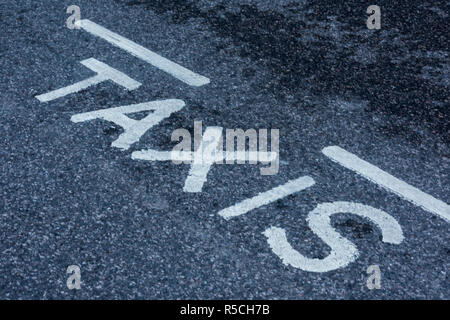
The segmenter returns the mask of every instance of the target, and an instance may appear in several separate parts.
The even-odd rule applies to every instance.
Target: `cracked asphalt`
[[[0,187],[0,299],[450,299],[449,223],[329,160],[320,151],[327,146],[339,146],[438,199],[450,204],[449,169],[450,162],[449,61],[449,4],[445,1],[410,1],[406,3],[378,0],[381,11],[381,30],[368,30],[366,25],[368,1],[282,0],[153,0],[143,1],[69,0],[1,1],[0,6]],[[183,187],[190,165],[132,160],[131,152],[151,148],[169,152],[175,145],[170,138],[174,129],[183,128],[193,131],[194,121],[201,121],[205,127],[280,129],[280,170],[276,176],[260,176],[261,165],[213,165],[202,193],[183,193]],[[284,264],[270,248],[263,233],[269,226],[284,227],[291,246],[309,258],[324,259],[331,248],[310,229],[305,217],[319,204],[336,201],[358,202],[383,210],[398,221],[405,237],[400,245],[383,243],[377,225],[358,216],[344,213],[332,217],[332,227],[358,247],[359,257],[347,266],[327,273],[311,273]],[[182,99],[187,107],[160,122],[127,151],[110,147],[123,128],[103,119],[75,124],[69,120],[74,114],[162,99]],[[90,20],[211,79],[211,84],[193,88],[86,31],[66,28],[67,6],[79,5],[82,19]],[[51,102],[41,103],[35,96],[90,77],[93,73],[78,62],[93,57],[143,83],[139,89],[129,92],[109,81]],[[307,174],[317,182],[313,187],[227,221],[217,214],[220,210]],[[66,285],[68,265],[81,266],[81,290],[69,290]],[[369,265],[380,265],[381,289],[369,290],[366,285]]]

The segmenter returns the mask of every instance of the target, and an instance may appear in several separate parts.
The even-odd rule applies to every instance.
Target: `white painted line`
[[[218,214],[224,218],[228,220],[228,219],[242,215],[252,210],[271,203],[294,193],[301,191],[310,187],[314,185],[315,181],[309,176],[305,176],[294,180],[292,180],[281,186],[279,186],[271,190],[261,193],[254,197],[243,201],[228,208],[221,210]]]
[[[207,127],[201,141],[199,148],[194,153],[193,157],[194,157],[189,174],[185,181],[184,192],[189,192],[194,193],[202,191],[203,186],[207,179],[207,175],[212,165],[217,160],[217,154],[220,143],[223,143],[222,136],[222,132],[223,128],[219,127]]]
[[[81,64],[92,70],[105,78],[105,80],[110,80],[121,86],[125,87],[128,90],[134,90],[140,87],[141,83],[129,77],[125,74],[111,67],[104,63],[93,58],[91,58],[81,61]]]
[[[450,206],[444,202],[433,197],[382,170],[375,166],[359,158],[355,155],[337,146],[331,146],[323,149],[321,152],[334,161],[347,168],[354,171],[369,180],[396,194],[427,211],[437,215],[449,222],[450,222]]]
[[[173,113],[182,109],[185,105],[184,101],[176,99],[167,99],[169,100],[153,101],[131,105],[99,110],[73,115],[70,120],[75,123],[98,119],[103,119],[114,123],[122,127],[125,131],[112,144],[112,146],[125,150],[129,149],[131,145],[139,140],[149,129],[158,124],[164,119],[168,117]],[[154,111],[140,120],[135,120],[125,115],[142,111]]]
[[[192,161],[193,157],[193,152],[184,152],[162,151],[152,150],[148,150],[142,150],[133,152],[131,156],[133,160],[159,161]]]
[[[307,219],[310,229],[323,241],[331,248],[330,254],[326,257],[322,259],[310,258],[306,257],[292,247],[287,239],[285,230],[281,228],[275,227],[268,228],[264,233],[273,252],[282,260],[283,264],[288,265],[310,272],[326,272],[345,267],[350,263],[356,260],[359,254],[358,250],[354,244],[339,234],[331,225],[331,216],[335,214],[344,213],[351,213],[369,219],[381,230],[383,243],[400,244],[404,238],[401,227],[395,219],[384,211],[363,204],[348,202],[321,203],[312,211],[308,215]]]
[[[116,46],[126,51],[152,65],[168,73],[178,79],[192,86],[202,86],[211,83],[209,79],[193,72],[176,63],[169,60],[124,37],[121,36],[87,19],[83,19],[75,23],[88,32],[103,39]]]
[[[48,102],[65,96],[70,94],[75,93],[102,82],[105,80],[101,75],[97,75],[87,79],[65,87],[43,94],[36,96],[37,99],[42,102]]]
[[[125,87],[128,90],[134,90],[141,86],[142,84],[132,79],[123,73],[93,58],[92,58],[81,61],[80,63],[98,74],[87,79],[65,87],[40,95],[35,97],[42,102],[48,102],[82,90],[105,81],[110,80],[121,86]]]
[[[213,162],[217,164],[226,164],[223,160],[228,157],[238,161],[249,162],[249,159],[256,159],[260,158],[260,162],[264,161],[271,161],[276,159],[278,155],[276,152],[233,151],[235,152],[224,152],[212,155],[204,154],[202,160],[206,163]],[[151,161],[177,161],[181,162],[188,161],[194,161],[194,153],[187,151],[160,151],[148,149],[149,150],[141,150],[132,153],[132,158],[135,159]]]

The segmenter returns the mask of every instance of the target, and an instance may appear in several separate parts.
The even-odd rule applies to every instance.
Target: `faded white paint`
[[[147,150],[141,150],[132,153],[132,158],[135,159],[151,161],[171,161],[175,163],[178,162],[194,162],[194,153],[189,151],[160,151],[149,149]],[[258,152],[238,151],[233,152],[224,152],[211,155],[204,154],[203,159],[206,163],[213,162],[216,164],[224,164],[224,159],[231,158],[244,162],[250,159],[260,159],[266,161],[270,161],[276,159],[278,155],[276,152]]]
[[[82,122],[95,119],[102,119],[113,122],[123,128],[124,132],[119,136],[117,140],[112,143],[112,146],[126,150],[134,143],[138,141],[150,128],[158,124],[165,118],[169,117],[171,114],[180,110],[186,105],[182,100],[172,99],[167,100],[155,101],[119,107],[93,111],[75,115],[71,117],[71,122]],[[136,120],[129,118],[126,114],[141,112],[144,111],[154,111],[141,120]]]
[[[361,159],[355,155],[337,146],[330,146],[322,150],[322,153],[334,161],[347,168],[359,174],[374,183],[396,194],[410,202],[422,208],[427,211],[437,215],[449,222],[450,220],[450,206],[444,202],[433,197],[382,170],[379,168]]]
[[[192,86],[202,86],[211,82],[209,79],[193,72],[180,65],[161,56],[132,41],[97,24],[87,19],[83,19],[75,23],[83,29],[92,34],[99,37],[120,48],[126,51],[150,64],[164,71],[178,79]]]
[[[207,179],[207,175],[213,163],[217,160],[219,151],[220,153],[223,142],[222,133],[222,127],[207,127],[201,141],[199,148],[193,153],[193,162],[184,186],[183,190],[190,193],[201,192],[204,184]]]
[[[305,176],[294,180],[292,180],[283,185],[270,190],[259,194],[253,198],[247,199],[228,208],[221,210],[218,214],[227,220],[241,215],[245,214],[250,211],[278,200],[283,198],[294,193],[301,191],[310,187],[314,185],[315,181],[309,176]]]
[[[285,230],[281,228],[275,227],[268,228],[264,233],[272,250],[282,261],[285,265],[289,265],[310,272],[327,272],[341,268],[356,260],[358,256],[358,251],[354,244],[342,236],[332,228],[330,218],[333,215],[339,213],[351,213],[371,220],[376,226],[380,228],[382,235],[382,241],[386,243],[399,244],[403,241],[403,235],[401,227],[393,217],[381,210],[366,205],[349,202],[335,202],[331,203],[325,203],[318,205],[316,209],[309,213],[307,220],[311,230],[331,248],[330,254],[325,259],[314,259],[306,257],[292,247],[287,239]]]
[[[139,82],[134,80],[123,73],[93,58],[90,58],[79,62],[96,73],[97,75],[76,83],[35,97],[42,102],[48,102],[85,89],[91,86],[96,85],[102,82],[110,80],[119,85],[124,87],[128,90],[134,90],[142,86]]]

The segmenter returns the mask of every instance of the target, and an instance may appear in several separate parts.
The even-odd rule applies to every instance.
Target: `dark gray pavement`
[[[0,222],[0,299],[290,299],[450,299],[449,265],[449,223],[368,181],[327,159],[320,150],[336,144],[442,201],[450,203],[449,170],[449,50],[448,5],[445,1],[376,1],[382,10],[382,30],[367,30],[366,23],[368,1],[237,1],[107,1],[5,0],[0,3]],[[143,149],[172,150],[171,133],[178,128],[193,129],[194,120],[202,120],[205,127],[280,129],[280,174],[261,177],[258,165],[213,166],[202,194],[183,193],[183,186],[190,166],[131,160],[131,152]],[[340,214],[333,218],[332,225],[359,248],[359,258],[346,267],[326,273],[312,273],[284,265],[271,250],[262,232],[271,225],[284,228],[293,247],[309,258],[325,258],[331,249],[309,229],[305,216],[321,202],[356,201],[385,211],[398,221],[406,238],[399,246],[380,242],[380,230],[369,221],[354,215]],[[126,152],[110,146],[123,129],[109,122],[99,120],[76,124],[69,120],[73,114],[161,99],[182,99],[187,106],[150,130]],[[73,4],[81,7],[81,15],[212,80],[210,84],[198,88],[189,86],[83,30],[68,30],[66,8]],[[93,56],[142,83],[139,89],[129,92],[108,82],[48,103],[40,103],[35,96],[87,78],[93,73],[78,62]],[[228,221],[216,214],[222,209],[306,174],[317,182],[314,187]],[[367,266],[379,264],[382,275],[380,290],[367,290]],[[66,269],[70,265],[80,265],[82,286],[80,290],[68,290]]]

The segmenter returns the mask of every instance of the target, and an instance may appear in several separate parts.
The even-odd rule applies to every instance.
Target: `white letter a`
[[[126,150],[134,143],[138,141],[144,135],[147,130],[156,125],[164,119],[168,117],[174,112],[181,110],[186,105],[182,100],[172,99],[167,100],[157,101],[143,103],[100,110],[75,115],[71,117],[71,122],[82,122],[95,119],[102,119],[113,122],[123,128],[124,132],[119,136],[117,140],[112,143],[112,146]],[[144,111],[154,111],[141,120],[135,120],[126,116],[126,114],[141,112]]]

